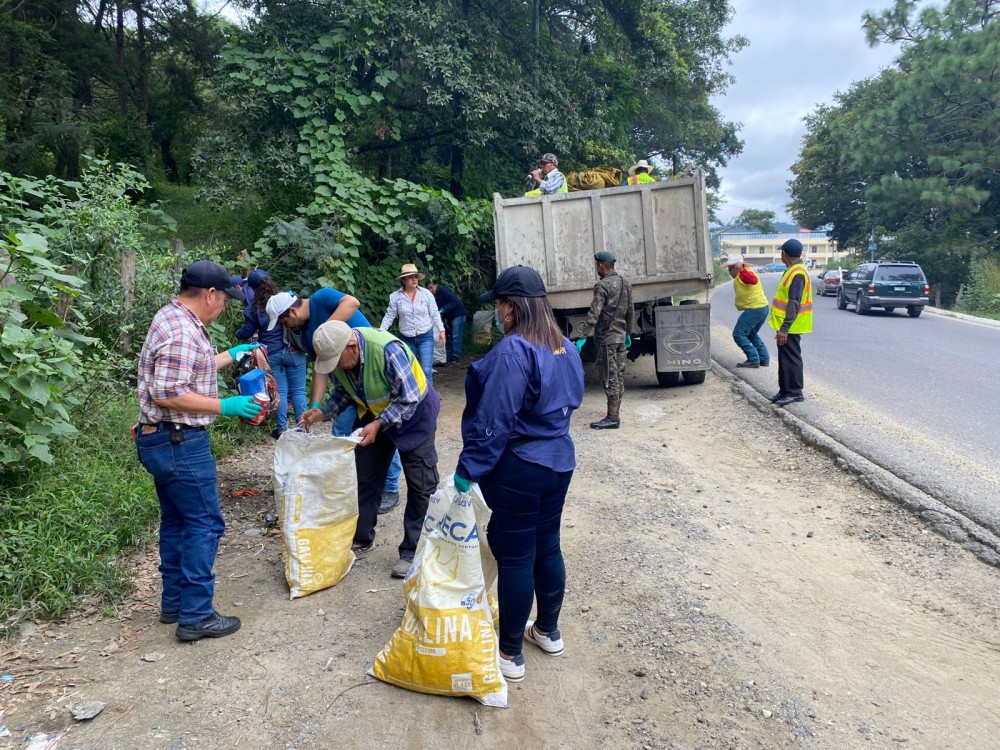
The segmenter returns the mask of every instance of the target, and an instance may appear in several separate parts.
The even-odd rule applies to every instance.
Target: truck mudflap
[[[711,367],[710,344],[710,304],[686,301],[679,305],[655,307],[656,348],[655,353],[657,377],[661,385],[672,385],[678,382],[679,374],[683,374],[684,381],[691,384],[704,382],[705,372]]]

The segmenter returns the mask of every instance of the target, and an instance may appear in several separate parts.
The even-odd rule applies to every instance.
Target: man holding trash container
[[[141,416],[134,430],[137,453],[144,468],[153,476],[161,511],[159,546],[162,585],[160,623],[177,624],[176,637],[184,642],[227,636],[241,628],[238,617],[220,615],[213,608],[214,586],[213,567],[224,525],[218,494],[216,466],[206,429],[218,416],[252,418],[263,408],[250,397],[241,395],[218,399],[217,369],[231,365],[259,344],[241,344],[217,354],[206,327],[220,317],[229,296],[243,302],[244,294],[233,285],[224,267],[209,261],[196,261],[181,272],[180,294],[155,314],[140,354],[138,366],[138,398]]]

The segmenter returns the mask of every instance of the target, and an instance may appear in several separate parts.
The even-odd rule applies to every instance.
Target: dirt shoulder
[[[485,708],[470,700],[423,696],[376,682],[364,672],[402,619],[401,584],[389,577],[401,531],[402,508],[380,518],[378,544],[337,587],[294,602],[287,599],[279,538],[264,531],[266,514],[275,512],[270,490],[270,445],[241,455],[219,467],[228,529],[218,559],[217,607],[244,620],[240,633],[223,639],[181,645],[170,627],[159,624],[155,549],[134,561],[137,592],[112,618],[86,606],[64,622],[36,624],[0,648],[0,670],[14,679],[0,683],[0,720],[11,732],[0,748],[171,748],[601,748],[991,748],[1000,734],[1000,572],[929,530],[920,520],[866,489],[825,455],[806,446],[777,419],[746,404],[727,381],[711,374],[703,386],[655,389],[651,358],[644,358],[629,369],[622,431],[594,432],[586,426],[602,412],[603,395],[593,384],[574,422],[579,461],[564,515],[563,544],[569,579],[561,626],[567,653],[555,660],[526,645],[527,679],[511,688],[509,710]],[[444,405],[437,439],[442,473],[451,473],[457,457],[464,371],[451,368],[436,376]],[[77,724],[65,706],[84,700],[108,704],[97,718]],[[261,488],[257,496],[233,496],[244,488]]]

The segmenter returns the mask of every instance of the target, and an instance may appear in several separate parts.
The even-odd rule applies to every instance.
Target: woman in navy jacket
[[[540,276],[530,268],[518,266],[503,271],[481,302],[496,301],[496,319],[505,335],[486,357],[470,365],[466,380],[466,405],[462,420],[463,447],[455,474],[455,484],[459,491],[468,491],[470,480],[478,483],[492,514],[486,537],[498,563],[499,643],[501,671],[510,682],[524,679],[522,644],[525,639],[555,657],[564,650],[557,624],[565,589],[565,568],[560,546],[560,529],[563,506],[576,463],[574,445],[569,433],[571,414],[583,402],[584,376],[579,354],[558,328]],[[536,620],[528,620],[534,599],[537,603]]]
[[[277,425],[271,436],[278,438],[287,428],[288,421],[287,406],[291,400],[296,423],[307,408],[305,391],[306,381],[306,354],[295,345],[294,338],[280,325],[268,331],[269,318],[266,312],[266,304],[273,295],[278,293],[278,289],[267,273],[256,268],[248,276],[248,284],[254,291],[253,302],[247,305],[244,311],[244,324],[236,334],[237,338],[244,341],[254,339],[266,347],[269,364],[278,386],[279,400],[275,417]]]

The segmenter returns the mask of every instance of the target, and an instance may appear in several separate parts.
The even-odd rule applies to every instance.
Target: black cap
[[[800,257],[803,251],[803,247],[800,241],[793,238],[784,242],[779,249],[786,254],[793,257]]]
[[[480,303],[491,302],[500,297],[515,297],[538,298],[547,296],[542,278],[536,271],[528,267],[518,265],[507,269],[499,274],[491,290],[479,298]]]
[[[211,261],[203,260],[192,263],[182,271],[181,282],[181,289],[192,288],[215,288],[240,301],[245,301],[245,295],[233,285],[232,280],[224,267]]]

